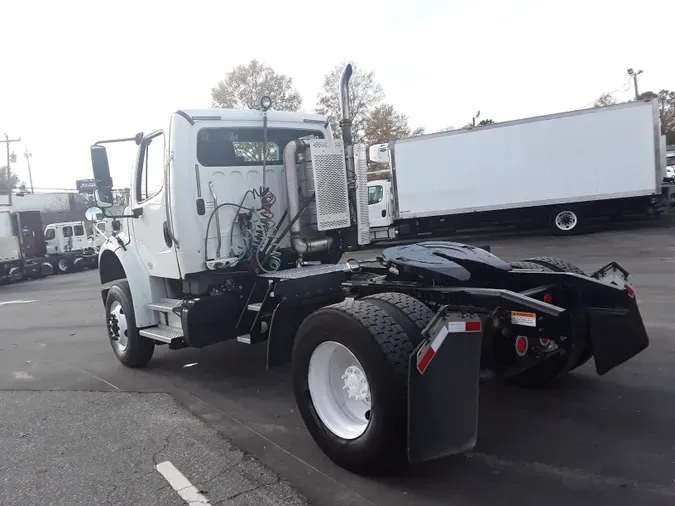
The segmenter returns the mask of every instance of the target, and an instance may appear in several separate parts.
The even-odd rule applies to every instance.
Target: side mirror
[[[98,145],[93,145],[91,149],[92,166],[95,183],[97,189],[95,193],[97,204],[101,207],[111,207],[114,202],[112,192],[113,183],[111,179],[106,147]]]
[[[85,216],[86,220],[95,223],[99,222],[103,216],[103,211],[98,207],[89,207],[85,212]]]

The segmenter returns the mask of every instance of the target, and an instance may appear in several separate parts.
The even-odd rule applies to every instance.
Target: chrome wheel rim
[[[342,344],[332,341],[322,342],[315,350],[310,358],[308,373],[309,392],[316,412],[323,424],[334,434],[342,439],[351,440],[360,437],[366,430],[369,424],[371,405],[371,394],[367,376],[363,367],[351,351]]]
[[[108,328],[111,341],[113,345],[119,353],[123,353],[128,348],[128,326],[125,313],[120,303],[116,301],[112,305],[108,317]]]
[[[576,214],[571,211],[566,210],[558,213],[555,219],[555,224],[557,228],[563,231],[568,231],[574,229],[578,223],[578,219]]]

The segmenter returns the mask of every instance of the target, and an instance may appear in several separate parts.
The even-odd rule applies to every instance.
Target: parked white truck
[[[660,134],[660,122],[656,101],[647,100],[513,121],[404,139],[370,147],[370,161],[388,164],[391,176],[369,183],[369,208],[372,239],[376,240],[454,230],[487,224],[531,221],[538,227],[547,226],[556,234],[572,234],[580,231],[588,219],[598,217],[618,217],[628,212],[661,213],[669,208],[674,185],[665,183],[665,140]]]
[[[46,226],[44,232],[44,236],[46,244],[47,259],[53,266],[55,272],[64,274],[73,271],[81,270],[85,268],[95,268],[98,263],[98,248],[89,244],[90,240],[86,232],[85,222],[80,221],[54,223]]]
[[[349,243],[369,243],[365,145],[352,145],[349,94],[350,64],[341,77],[342,139],[333,139],[327,118],[303,113],[268,112],[270,99],[261,100],[262,110],[184,110],[175,112],[163,129],[125,139],[97,142],[91,149],[98,206],[86,213],[93,219],[112,206],[112,182],[105,145],[111,142],[135,142],[139,149],[130,179],[130,203],[112,237],[101,247],[99,269],[108,339],[118,360],[130,368],[148,364],[157,346],[200,348],[227,340],[266,346],[268,368],[290,361],[293,387],[300,414],[317,445],[339,465],[359,473],[376,473],[406,458],[415,463],[470,449],[476,443],[479,379],[504,378],[523,386],[540,386],[594,358],[597,372],[602,375],[647,348],[648,339],[626,271],[613,262],[587,276],[577,267],[554,257],[536,257],[509,264],[482,249],[456,243],[437,242],[387,248],[376,262],[338,262]],[[237,353],[228,346],[217,353]]]

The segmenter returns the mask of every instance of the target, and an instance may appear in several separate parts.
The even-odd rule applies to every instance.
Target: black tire
[[[550,269],[544,265],[528,261],[516,261],[509,264],[514,269],[528,270],[549,271]]]
[[[316,443],[333,462],[346,469],[359,474],[369,475],[382,473],[403,462],[406,438],[407,388],[408,359],[414,348],[413,344],[400,324],[380,307],[365,301],[347,301],[322,308],[308,316],[298,330],[294,343],[292,361],[293,386],[297,404],[305,425]],[[310,358],[317,347],[326,341],[334,341],[348,348],[361,364],[368,380],[372,402],[368,424],[365,432],[355,439],[345,439],[336,435],[321,421],[310,395],[308,376]]]
[[[557,257],[543,256],[538,257],[533,257],[523,260],[522,262],[534,263],[546,267],[551,270],[557,272],[568,272],[583,275],[587,275],[584,271],[572,263]]]
[[[66,257],[62,257],[57,260],[55,260],[53,264],[54,272],[60,274],[64,274],[69,273],[72,269],[72,264],[70,258]]]
[[[413,297],[406,294],[393,292],[389,292],[368,296],[361,299],[379,307],[385,311],[397,321],[405,331],[409,338],[415,346],[421,341],[421,331],[429,324],[435,313],[426,305]]]
[[[564,355],[548,360],[537,366],[516,375],[508,379],[507,382],[516,386],[527,387],[540,387],[545,386],[559,377],[572,370],[582,365],[586,362],[594,355],[590,343],[586,343],[582,354],[573,366],[569,367],[567,362],[569,359],[568,355]],[[568,272],[583,275],[587,275],[584,271],[575,265],[558,257],[551,257],[543,256],[529,258],[515,263],[536,265],[555,272]]]
[[[134,368],[145,366],[149,362],[153,355],[155,346],[154,342],[150,339],[140,336],[135,321],[135,314],[131,294],[127,280],[121,280],[114,283],[109,289],[106,300],[106,318],[108,333],[112,348],[120,362],[126,366]],[[126,316],[127,328],[126,336],[128,340],[127,348],[122,351],[115,345],[114,332],[110,319],[111,309],[115,302],[119,303],[123,312]]]
[[[553,208],[549,214],[548,219],[549,228],[554,235],[573,235],[581,232],[585,224],[585,220],[582,211],[578,206],[572,205],[564,205]],[[575,225],[571,229],[560,228],[558,219],[560,215],[563,222],[565,217],[575,220]]]

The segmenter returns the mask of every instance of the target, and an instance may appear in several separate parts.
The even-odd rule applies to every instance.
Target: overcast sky
[[[423,126],[430,132],[446,126],[462,126],[480,108],[481,117],[501,121],[582,108],[604,92],[620,90],[615,96],[625,101],[632,96],[626,68],[644,69],[639,81],[640,91],[675,88],[675,67],[667,62],[675,42],[673,27],[675,5],[672,0],[631,2],[595,0],[556,2],[515,0],[383,1],[295,2],[235,0],[177,2],[146,0],[102,2],[3,0],[0,4],[0,43],[4,53],[0,65],[0,131],[23,140],[12,148],[20,154],[26,142],[31,152],[35,188],[74,188],[76,179],[91,177],[89,146],[98,139],[129,135],[162,127],[172,112],[179,108],[210,107],[210,89],[234,66],[256,58],[293,77],[304,99],[303,109],[312,111],[324,74],[343,59],[350,59],[366,69],[374,70],[385,91],[387,101],[409,116],[412,127]],[[118,187],[129,178],[130,163],[111,168]],[[27,181],[26,163],[22,155],[14,168]]]

